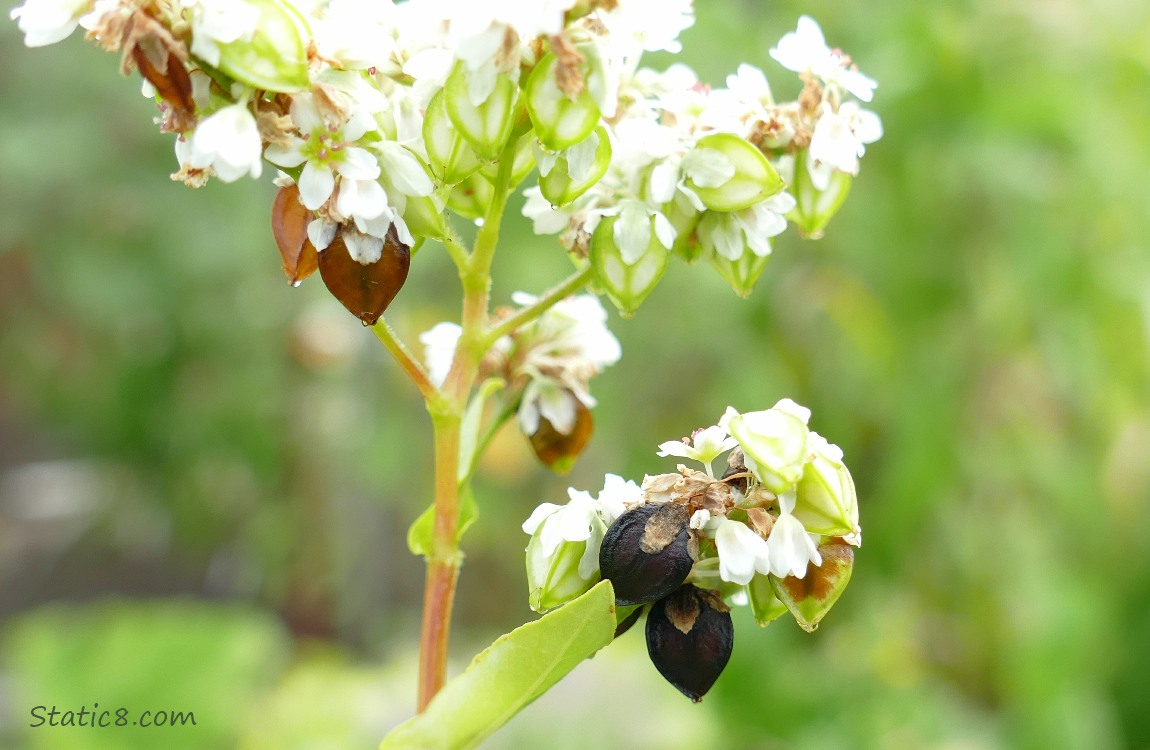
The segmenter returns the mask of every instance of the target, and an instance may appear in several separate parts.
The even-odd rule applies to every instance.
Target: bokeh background
[[[528,619],[519,524],[539,501],[563,501],[567,485],[596,490],[607,470],[636,478],[668,469],[654,446],[715,421],[728,404],[753,411],[787,395],[814,409],[813,427],[843,447],[858,484],[865,539],[848,592],[813,636],[783,619],[762,631],[739,612],[735,658],[701,706],[689,705],[647,663],[642,636],[633,632],[581,667],[489,741],[489,748],[1150,748],[1150,274],[1150,6],[1135,0],[970,0],[958,3],[708,1],[685,36],[683,58],[716,85],[743,60],[765,68],[780,99],[797,94],[798,81],[770,61],[767,50],[805,11],[880,84],[874,104],[887,135],[869,149],[847,205],[819,242],[785,236],[752,299],[736,299],[709,267],[677,264],[632,321],[611,320],[625,358],[595,381],[597,436],[569,478],[548,475],[513,430],[496,441],[477,487],[482,517],[467,537],[453,645],[457,669],[494,637]],[[175,169],[171,141],[149,125],[154,110],[108,56],[74,38],[49,49],[25,50],[12,23],[0,23],[0,746],[16,748],[367,748],[412,711],[422,565],[405,551],[405,529],[429,501],[430,429],[415,392],[377,344],[314,280],[293,291],[284,282],[267,224],[273,188],[265,179],[190,191],[166,177]],[[453,272],[440,251],[425,249],[388,317],[408,337],[458,313]],[[195,712],[197,727],[182,729],[30,729],[32,707],[93,705]],[[513,221],[497,269],[496,298],[546,287],[566,270],[563,253]]]

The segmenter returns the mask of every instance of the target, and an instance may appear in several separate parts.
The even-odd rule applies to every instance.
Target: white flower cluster
[[[731,603],[745,603],[755,595],[755,580],[802,578],[823,565],[822,547],[828,543],[861,546],[861,531],[854,482],[843,461],[842,451],[808,428],[809,410],[786,398],[770,409],[742,414],[729,407],[719,424],[696,431],[690,438],[660,444],[658,455],[679,457],[702,463],[703,472],[680,464],[676,473],[646,476],[640,488],[611,477],[596,505],[588,497],[576,507],[541,504],[523,528],[529,534],[542,529],[551,542],[560,538],[578,546],[577,550],[561,549],[558,542],[529,547],[528,570],[545,571],[555,581],[562,577],[560,554],[583,554],[577,577],[587,586],[597,580],[590,567],[591,546],[599,547],[604,532],[592,530],[601,524],[607,527],[624,511],[649,503],[679,503],[686,506],[694,546],[692,571],[685,582],[721,591]],[[728,450],[729,471],[716,479],[712,463]],[[531,586],[547,590],[542,578],[535,576]],[[564,588],[561,596],[571,597],[571,585]],[[620,493],[606,491],[609,487],[620,488]]]
[[[500,377],[510,384],[513,392],[521,394],[518,410],[518,422],[523,433],[529,437],[539,430],[542,417],[560,434],[571,434],[576,427],[578,410],[593,408],[596,402],[589,390],[589,380],[604,368],[618,361],[621,355],[619,342],[606,326],[607,314],[597,298],[591,295],[575,295],[560,301],[535,320],[497,343],[485,364],[486,375]],[[461,332],[459,325],[443,322],[421,335],[430,379],[440,386],[449,372]],[[512,298],[519,305],[528,306],[536,302],[535,296],[517,291]]]
[[[225,181],[260,175],[265,160],[287,172],[281,183],[298,182],[300,202],[315,216],[307,236],[322,251],[340,231],[353,258],[367,265],[377,259],[390,228],[404,244],[441,235],[445,207],[473,220],[482,217],[502,160],[513,160],[509,187],[537,168],[539,179],[524,208],[539,233],[561,234],[563,244],[591,260],[601,287],[624,312],[632,312],[660,278],[673,247],[692,257],[706,252],[740,293],[746,293],[763,266],[740,270],[745,257],[765,258],[790,217],[816,235],[838,203],[816,200],[837,175],[855,175],[866,145],[882,135],[878,117],[843,99],[848,93],[868,102],[875,85],[840,52],[827,46],[816,23],[804,16],[770,53],[807,85],[797,102],[775,103],[762,72],[744,64],[723,88],[710,89],[682,64],[660,73],[638,66],[644,51],[679,51],[678,34],[694,22],[692,0],[543,0],[539,2],[448,0],[202,0],[144,3],[134,0],[27,0],[11,12],[31,47],[60,41],[82,24],[92,38],[139,69],[164,109],[163,127],[177,134],[178,179],[197,187],[214,175]],[[789,193],[779,173],[793,175]],[[599,243],[590,241],[605,223]]]

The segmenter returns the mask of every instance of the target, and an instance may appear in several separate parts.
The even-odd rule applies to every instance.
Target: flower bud
[[[241,38],[231,42],[219,44],[219,69],[238,81],[257,89],[288,93],[306,89],[309,83],[306,43],[311,37],[306,21],[292,5],[284,0],[246,0],[258,10],[259,18],[255,25],[256,31],[249,39]]]
[[[600,579],[596,566],[600,544],[606,529],[606,524],[596,508],[595,502],[588,493],[569,490],[570,502],[562,507],[547,503],[541,504],[523,525],[523,530],[532,535],[526,550],[526,562],[529,591],[529,604],[535,611],[542,612],[555,608],[581,595]]]
[[[526,554],[527,573],[529,590],[529,605],[534,611],[545,612],[576,598],[591,588],[598,580],[598,576],[593,573],[587,578],[580,573],[580,563],[586,553],[587,541],[563,541],[549,554],[545,553],[546,548],[542,541],[542,525],[528,543]],[[598,528],[598,535],[602,537],[603,529]],[[544,523],[557,522],[549,518]]]
[[[319,253],[318,265],[322,279],[333,296],[366,325],[374,325],[404,284],[408,274],[410,259],[409,247],[398,239],[394,227],[390,228],[385,239],[363,237],[367,242],[382,242],[379,258],[372,262],[363,263],[353,257],[348,247],[346,234],[355,232],[354,227],[343,227],[328,247]]]
[[[633,248],[621,247],[617,239],[621,233],[630,237],[632,233],[618,231],[631,224],[630,217],[625,209],[619,216],[607,217],[600,221],[592,237],[589,250],[589,258],[597,281],[624,317],[631,317],[659,282],[669,266],[670,254],[667,248],[673,241],[664,233],[667,242],[660,238],[660,216],[639,217],[639,229],[646,229],[648,237],[636,255]]]
[[[485,100],[477,102],[472,101],[469,78],[472,74],[460,61],[448,78],[443,91],[445,108],[451,121],[459,132],[469,143],[481,159],[492,160],[497,159],[511,135],[514,119],[514,106],[516,101],[517,85],[503,73],[498,75],[494,88]]]
[[[781,191],[785,183],[760,150],[741,137],[727,133],[716,133],[700,138],[694,149],[684,158],[683,165],[687,186],[692,189],[707,208],[717,211],[730,212],[744,209]]]
[[[647,619],[646,631],[649,658],[664,678],[694,702],[699,702],[717,679],[727,664],[733,649],[733,623],[728,608],[717,594],[688,584],[653,605]]]
[[[771,256],[760,256],[746,249],[738,259],[731,260],[716,252],[709,252],[708,257],[710,263],[730,286],[737,295],[743,298],[749,297],[755,285],[764,272]]]
[[[816,433],[811,433],[810,441],[815,457],[806,464],[803,475],[798,484],[794,514],[809,532],[824,536],[844,537],[861,534],[858,522],[857,496],[854,483],[849,471],[842,461],[842,453],[837,446],[829,444]]]
[[[817,240],[823,235],[824,229],[842,205],[849,191],[852,178],[850,174],[834,169],[829,178],[829,182],[826,188],[821,190],[815,185],[809,173],[807,163],[810,155],[805,151],[799,151],[795,158],[793,179],[791,185],[791,190],[797,202],[795,207],[786,217],[798,227],[802,236]]]
[[[807,444],[809,432],[805,421],[809,418],[809,411],[785,399],[769,410],[740,414],[729,407],[720,423],[739,443],[743,451],[745,465],[769,491],[778,494],[790,491],[802,476],[808,455]]]
[[[771,574],[770,579],[776,595],[792,614],[800,626],[808,632],[812,632],[838,599],[849,582],[853,568],[855,550],[842,539],[832,538],[817,548],[822,560],[819,566],[809,565],[804,577],[787,576],[781,579]]]
[[[756,574],[748,585],[747,589],[751,608],[757,624],[761,627],[765,627],[773,621],[787,613],[788,609],[778,598],[775,593],[770,576],[761,574]]]
[[[612,153],[611,145],[606,128],[599,127],[580,143],[547,159],[537,155],[540,173],[539,186],[544,197],[554,206],[567,205],[582,195],[602,178],[610,164]],[[544,173],[544,164],[552,160],[547,169]]]
[[[547,54],[534,68],[524,88],[527,107],[538,139],[549,148],[556,151],[568,148],[584,140],[599,123],[601,112],[598,102],[603,96],[606,89],[606,76],[602,59],[594,44],[577,45],[573,54],[561,62],[554,53]]]
[[[432,98],[428,105],[423,124],[422,133],[433,177],[438,184],[447,185],[455,185],[478,170],[482,163],[467,140],[462,137],[450,119],[444,101],[446,91],[440,90]]]
[[[694,563],[690,547],[689,514],[686,506],[676,503],[642,505],[619,516],[607,531],[599,555],[599,564],[602,576],[612,581],[618,605],[630,605],[653,601],[666,596],[685,581]]]

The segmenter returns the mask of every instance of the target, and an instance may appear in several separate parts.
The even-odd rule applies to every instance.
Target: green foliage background
[[[701,706],[688,705],[646,662],[641,635],[633,632],[574,673],[489,741],[488,747],[971,748],[1150,748],[1150,384],[1150,6],[1129,0],[927,4],[710,0],[684,38],[684,58],[716,85],[743,60],[764,67],[781,99],[797,94],[798,82],[769,59],[767,50],[805,11],[874,78],[886,137],[869,149],[847,205],[818,243],[785,237],[751,300],[737,300],[709,268],[676,265],[632,321],[612,320],[625,358],[596,381],[596,440],[568,479],[547,475],[511,431],[496,441],[477,490],[482,516],[467,538],[454,648],[460,665],[499,634],[528,619],[519,524],[539,501],[562,501],[566,485],[595,490],[608,470],[635,478],[669,469],[654,446],[716,420],[728,404],[751,411],[787,395],[814,409],[813,428],[843,447],[858,484],[865,539],[850,588],[820,630],[809,636],[783,621],[761,631],[742,613],[731,666]],[[265,179],[190,191],[166,178],[175,168],[170,139],[148,125],[155,109],[116,73],[116,60],[75,39],[48,49],[24,50],[12,23],[0,28],[0,618],[0,743],[17,748],[368,748],[411,712],[422,568],[403,548],[405,528],[429,502],[430,430],[414,389],[315,279],[292,291],[283,281],[267,224],[272,188]],[[439,251],[426,248],[388,316],[407,337],[458,314],[452,272]],[[195,711],[198,726],[177,730],[29,729],[31,707],[93,705]],[[514,222],[497,265],[496,298],[545,287],[566,269],[561,251]]]

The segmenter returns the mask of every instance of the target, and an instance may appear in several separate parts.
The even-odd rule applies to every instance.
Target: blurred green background
[[[468,535],[452,644],[458,668],[495,636],[528,619],[519,524],[540,501],[563,501],[568,484],[597,491],[607,470],[636,478],[668,469],[654,446],[715,421],[728,404],[753,411],[788,395],[813,409],[812,427],[843,447],[858,484],[865,539],[848,592],[813,636],[782,620],[763,631],[738,612],[735,657],[705,702],[693,707],[656,675],[635,632],[584,665],[490,740],[489,748],[1150,748],[1150,182],[1150,6],[1133,0],[923,3],[709,1],[683,39],[685,59],[717,86],[743,60],[763,66],[781,99],[796,95],[799,82],[768,59],[767,49],[806,12],[880,84],[874,104],[887,133],[867,154],[847,205],[818,243],[785,236],[751,300],[736,299],[709,267],[677,264],[632,321],[611,320],[625,358],[595,381],[597,438],[569,478],[547,475],[512,432],[496,442],[477,488],[482,518]],[[149,124],[155,108],[116,72],[117,61],[75,38],[49,49],[25,50],[12,23],[0,24],[0,746],[18,748],[367,748],[412,711],[422,565],[405,551],[404,531],[429,500],[430,430],[416,393],[370,335],[312,280],[295,291],[285,285],[267,223],[273,188],[266,179],[191,191],[167,179],[175,168],[171,140]],[[388,317],[406,337],[457,314],[453,272],[439,252],[423,251]],[[35,705],[194,711],[198,725],[181,729],[31,729]],[[514,221],[497,268],[496,299],[547,286],[565,271],[562,252]]]

